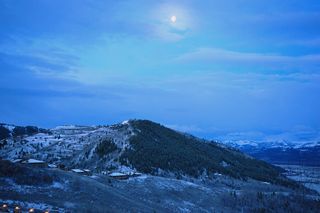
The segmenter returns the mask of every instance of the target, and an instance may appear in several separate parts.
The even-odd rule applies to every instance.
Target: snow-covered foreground
[[[117,180],[104,175],[87,176],[57,169],[47,169],[33,168],[33,172],[38,170],[43,171],[53,178],[53,182],[49,184],[39,184],[36,182],[31,185],[20,184],[9,178],[0,177],[0,202],[6,203],[12,205],[19,205],[25,209],[30,208],[34,208],[42,210],[49,209],[61,212],[152,212],[236,212],[255,212],[256,209],[267,209],[272,206],[273,211],[269,212],[286,212],[281,210],[286,203],[290,203],[286,210],[293,212],[301,212],[301,210],[308,208],[309,212],[317,212],[311,209],[320,207],[319,195],[313,194],[313,199],[303,200],[299,196],[301,191],[252,180],[243,181],[220,175],[216,175],[215,179],[207,180],[194,179],[184,180],[180,180],[173,178],[145,175],[130,178],[126,180]]]

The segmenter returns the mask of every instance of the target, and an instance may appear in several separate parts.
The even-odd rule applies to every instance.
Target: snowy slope
[[[57,165],[63,165],[72,168],[80,167],[103,171],[109,168],[116,168],[120,171],[134,171],[131,169],[126,168],[115,161],[124,150],[129,147],[128,138],[133,135],[129,122],[128,121],[120,124],[107,126],[83,126],[67,125],[59,126],[49,130],[45,133],[39,133],[31,135],[25,135],[17,137],[12,137],[12,136],[1,141],[2,147],[0,150],[0,157],[12,161],[16,159],[27,159],[32,158],[45,161],[45,162]],[[97,146],[105,140],[110,140],[117,146],[117,152],[105,158],[99,159],[95,153]],[[13,124],[10,129],[11,133],[15,127]],[[6,127],[8,125],[2,125]]]

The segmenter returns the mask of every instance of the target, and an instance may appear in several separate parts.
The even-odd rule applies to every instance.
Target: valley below
[[[294,180],[302,184],[306,187],[316,191],[320,194],[320,167],[315,167],[296,165],[277,165],[285,169],[285,175],[289,178]]]

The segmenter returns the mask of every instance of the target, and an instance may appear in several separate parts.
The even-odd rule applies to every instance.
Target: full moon
[[[174,23],[177,21],[177,17],[176,16],[172,16],[171,18],[171,22]]]

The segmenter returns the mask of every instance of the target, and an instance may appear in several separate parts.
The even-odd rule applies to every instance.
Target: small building
[[[137,177],[142,175],[142,173],[136,172],[135,171],[132,175],[132,177]]]
[[[22,159],[15,159],[10,161],[13,163],[20,163],[24,160]]]
[[[22,163],[37,167],[44,168],[48,167],[47,163],[43,161],[34,159],[29,159],[22,162]]]
[[[53,164],[48,164],[48,167],[51,168],[57,168],[57,165]]]
[[[84,174],[85,172],[83,170],[79,169],[72,169],[71,171],[78,174]]]
[[[118,172],[114,172],[110,174],[109,173],[109,177],[111,177],[115,179],[122,180],[128,179],[130,176],[127,174],[122,173]]]

